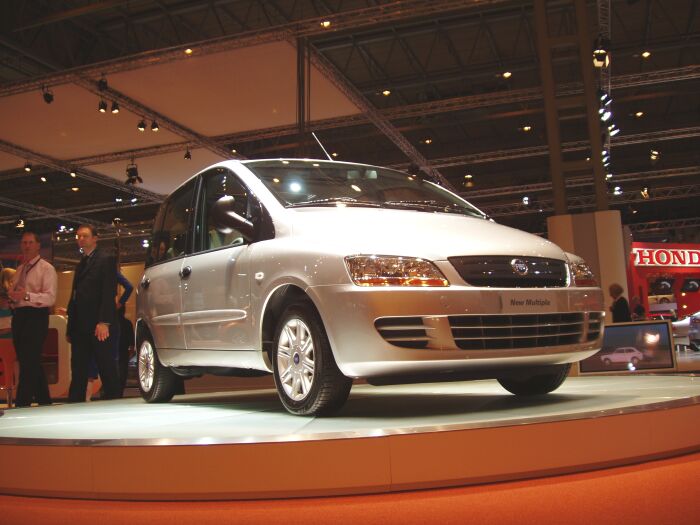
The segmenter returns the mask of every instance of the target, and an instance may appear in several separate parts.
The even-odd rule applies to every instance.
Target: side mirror
[[[211,209],[210,215],[213,225],[219,233],[225,234],[229,234],[236,230],[249,242],[253,240],[255,236],[255,228],[253,223],[240,215],[234,210],[235,206],[235,198],[229,195],[225,195],[217,200],[214,204]]]

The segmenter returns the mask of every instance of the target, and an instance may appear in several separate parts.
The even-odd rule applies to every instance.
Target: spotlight
[[[159,131],[159,127],[157,121],[153,120],[152,122],[151,129],[153,132],[157,132]]]
[[[470,188],[474,186],[473,175],[469,174],[468,174],[464,176],[464,185],[466,188]]]
[[[661,156],[659,151],[654,149],[651,149],[650,152],[650,160],[653,162],[657,161],[660,157]]]
[[[114,114],[118,114],[119,112],[119,106],[117,102],[113,100],[111,108],[111,113]]]
[[[32,168],[32,165],[27,161],[24,166],[24,171],[27,172],[31,172]]]
[[[50,104],[53,102],[54,98],[53,92],[45,86],[42,86],[42,92],[43,100],[44,100],[46,104]]]
[[[187,160],[191,160],[192,157],[190,151],[188,147],[184,155],[184,159]]]
[[[529,206],[530,202],[530,200],[529,196],[523,196],[522,199],[522,204],[525,206]]]
[[[79,187],[71,187],[71,191],[76,192],[78,192],[79,191]]]
[[[102,78],[98,80],[97,85],[99,91],[104,91],[108,89],[108,83],[106,79],[107,78],[102,77]]]
[[[608,93],[601,89],[598,89],[598,95],[600,102],[603,106],[608,106],[612,101],[612,99]]]
[[[235,154],[236,152],[237,154],[237,149],[233,148],[232,147],[231,152]]]
[[[141,183],[142,185],[143,181],[142,178],[139,176],[137,166],[133,161],[127,166],[126,171],[127,177],[126,184],[131,185],[136,185]]]
[[[431,138],[427,138],[422,141],[424,144],[429,145],[433,142]]]
[[[622,195],[623,192],[621,186],[615,186],[613,190],[613,194],[617,196]]]
[[[647,59],[651,56],[651,52],[650,52],[647,50],[646,50],[642,52],[641,56],[645,59]]]
[[[646,200],[650,198],[649,188],[647,187],[643,187],[640,191],[640,196],[641,194],[642,198]]]
[[[25,226],[25,222],[23,218],[21,217],[19,217],[15,224],[15,227],[20,230],[24,228]]]
[[[610,41],[606,38],[599,34],[594,44],[593,51],[593,65],[597,68],[601,68],[609,66],[610,60]]]
[[[138,201],[138,198],[136,197],[132,197],[130,200],[131,203],[134,204]]]
[[[98,111],[102,113],[106,113],[107,109],[107,102],[101,99],[98,105]]]
[[[47,182],[47,178],[45,176],[41,176],[43,177],[40,177],[41,182]]]
[[[188,48],[184,50],[184,53],[189,56],[190,55],[194,52],[193,51],[191,48]]]
[[[391,90],[387,89],[386,89],[382,91],[382,95],[385,96],[389,96],[391,94]]]
[[[644,116],[644,112],[642,111],[638,111],[633,115],[637,118],[640,118]]]
[[[524,132],[528,132],[532,130],[532,127],[530,125],[526,125],[522,127],[522,131]]]
[[[329,28],[331,25],[331,21],[329,20],[322,20],[324,21],[320,22],[321,27],[325,28]]]
[[[77,174],[75,171],[70,171],[70,175],[72,178],[76,178]]]
[[[601,121],[606,122],[610,119],[612,115],[611,111],[608,110],[603,108],[599,108],[599,113]]]
[[[146,128],[146,124],[144,120],[142,118],[137,125],[137,129],[141,132],[144,132]]]
[[[513,74],[509,71],[506,71],[502,73],[502,77],[505,79],[509,79],[512,75]]]
[[[617,135],[620,131],[620,130],[614,123],[608,126],[608,131],[611,137],[613,137]]]
[[[607,173],[605,177],[607,181],[608,180],[611,180],[613,178],[613,174],[611,173]]]

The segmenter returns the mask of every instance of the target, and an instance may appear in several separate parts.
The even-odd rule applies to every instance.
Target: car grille
[[[453,337],[458,348],[470,350],[479,350],[521,348],[544,347],[578,343],[582,341],[584,326],[584,313],[555,313],[550,314],[488,315],[468,315],[448,316]]]
[[[501,256],[465,256],[448,258],[449,262],[453,265],[465,282],[473,286],[486,287],[525,288],[565,287],[567,283],[567,270],[566,263],[560,260],[535,257]],[[519,275],[514,269],[511,263],[516,260],[525,263],[528,269],[526,275]]]
[[[415,349],[426,348],[429,339],[427,335],[426,328],[421,317],[388,317],[386,318],[380,318],[375,321],[375,327],[383,338],[388,342],[396,346]]]
[[[589,315],[589,323],[587,337],[587,341],[592,341],[598,338],[600,335],[602,327],[602,314],[599,312],[591,312]]]

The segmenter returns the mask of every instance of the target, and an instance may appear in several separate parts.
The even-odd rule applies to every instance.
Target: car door
[[[212,206],[224,196],[233,197],[233,211],[242,217],[249,217],[251,196],[249,191],[232,171],[224,168],[216,168],[203,173],[194,231],[195,252],[184,259],[182,289],[182,319],[187,350],[252,350],[250,333],[252,322],[250,316],[249,242],[240,231],[220,225]]]
[[[151,331],[156,347],[165,352],[169,349],[185,349],[184,332],[181,325],[181,309],[182,305],[180,273],[185,260],[185,255],[190,251],[191,238],[190,231],[193,220],[196,178],[171,195],[161,207],[155,223],[144,275],[139,285],[141,311]]]

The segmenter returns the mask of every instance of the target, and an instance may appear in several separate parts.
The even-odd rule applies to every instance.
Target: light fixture
[[[608,106],[612,101],[612,99],[608,93],[601,89],[598,89],[598,95],[600,102],[603,106]]]
[[[431,138],[427,138],[422,141],[424,144],[429,145],[433,142]]]
[[[657,161],[660,157],[660,153],[658,150],[652,149],[650,151],[650,160],[653,162]]]
[[[25,226],[25,222],[23,218],[21,217],[19,217],[16,222],[14,226],[18,229],[23,229]]]
[[[643,187],[640,191],[640,196],[641,194],[642,198],[646,200],[650,198],[649,188],[647,187]]]
[[[232,147],[231,152],[235,154],[236,152],[237,154],[237,151],[234,147],[233,149]]]
[[[123,202],[123,198],[121,197],[115,197],[115,202],[117,203],[121,203]]]
[[[189,56],[190,55],[194,52],[193,51],[191,48],[186,48],[184,51],[185,54]]]
[[[606,122],[610,119],[612,115],[611,111],[608,110],[603,108],[599,108],[599,113],[601,121]]]
[[[620,131],[620,129],[613,123],[608,126],[608,131],[611,137],[613,137],[617,135]]]
[[[187,160],[191,160],[192,157],[190,151],[188,147],[187,147],[186,151],[184,155],[184,159]]]
[[[633,115],[637,118],[640,118],[644,116],[644,112],[642,111],[638,111]]]
[[[107,102],[102,99],[101,99],[98,105],[98,111],[101,113],[106,113],[107,109]]]
[[[132,197],[130,200],[131,203],[134,204],[138,201],[138,198],[136,197]]]
[[[651,52],[647,50],[646,50],[642,52],[641,55],[644,59],[648,59],[651,55]]]
[[[391,94],[391,90],[387,89],[385,89],[381,92],[383,96],[389,96]]]
[[[23,168],[25,172],[31,172],[32,168],[32,165],[27,161],[24,166],[24,168]]]
[[[155,120],[152,121],[151,129],[153,132],[157,132],[159,131],[159,127],[157,121]]]
[[[610,41],[606,38],[599,34],[594,44],[593,51],[593,65],[597,68],[609,67],[610,62]]]
[[[119,106],[117,102],[113,100],[111,108],[111,113],[114,114],[118,114],[119,112]]]
[[[613,194],[617,196],[622,195],[623,192],[621,186],[615,186],[613,190]]]
[[[46,181],[47,183],[47,178],[45,176],[41,176],[40,179],[41,181],[45,183]]]
[[[321,27],[325,28],[329,28],[331,25],[331,21],[329,20],[324,20],[320,22]]]
[[[525,125],[522,127],[522,131],[527,132],[531,131],[532,129],[533,128],[529,125]]]
[[[140,132],[144,132],[146,128],[146,123],[144,119],[142,119],[138,122],[137,127],[137,128]]]
[[[142,178],[139,175],[137,166],[132,159],[131,163],[127,165],[126,169],[127,179],[125,183],[129,185],[136,185],[143,182]]]
[[[74,192],[78,192],[79,191],[79,187],[73,187],[70,189]]]
[[[530,202],[530,200],[529,196],[523,196],[522,199],[522,204],[525,206],[529,206]]]
[[[338,153],[337,152],[333,152],[332,154],[331,152],[331,156],[335,158],[339,157],[338,156]]]
[[[609,180],[613,178],[613,174],[611,173],[607,173],[605,177],[607,181],[608,180]]]
[[[508,71],[506,71],[502,73],[502,77],[505,79],[508,79],[512,76],[512,72]]]
[[[72,178],[76,178],[77,174],[75,171],[70,171],[70,173],[69,173]]]
[[[53,102],[54,98],[53,92],[48,88],[46,86],[42,86],[42,97],[46,104],[50,104]]]
[[[464,176],[464,185],[466,188],[470,188],[474,186],[473,175],[469,174],[468,174]]]

